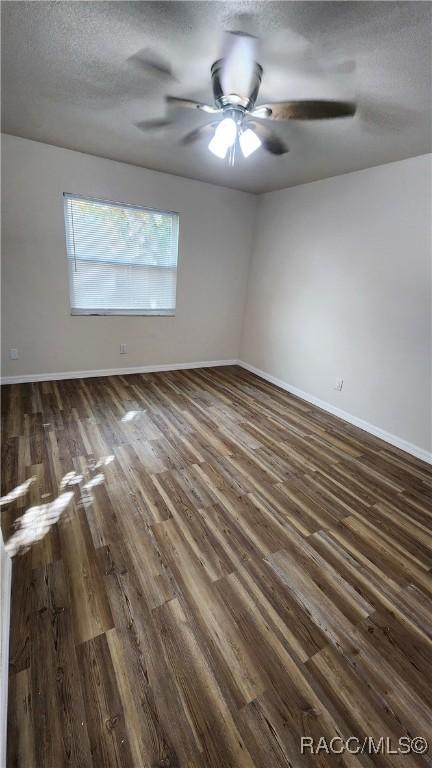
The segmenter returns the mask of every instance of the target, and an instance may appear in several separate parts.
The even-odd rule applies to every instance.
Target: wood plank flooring
[[[401,735],[431,737],[432,645],[432,468],[238,368],[225,368],[14,385],[3,388],[3,494],[34,477],[25,495],[2,507],[2,526],[7,538],[18,534],[13,524],[30,506],[41,505],[37,514],[48,520],[46,534],[14,558],[10,658],[8,765],[23,768],[284,768],[300,766],[431,766],[432,752],[422,756],[300,754],[300,737],[389,737],[394,745]],[[52,502],[64,492],[74,496],[57,522]]]

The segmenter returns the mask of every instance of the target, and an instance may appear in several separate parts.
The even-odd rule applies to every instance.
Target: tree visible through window
[[[178,241],[178,214],[133,206],[89,199],[64,193],[65,223],[71,307],[72,314],[174,314],[176,306],[176,288]]]

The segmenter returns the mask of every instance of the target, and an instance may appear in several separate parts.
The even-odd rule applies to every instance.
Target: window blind
[[[176,288],[178,245],[178,214],[119,203],[101,201],[64,193],[64,209],[71,310],[72,314],[139,314],[174,315],[176,306]]]

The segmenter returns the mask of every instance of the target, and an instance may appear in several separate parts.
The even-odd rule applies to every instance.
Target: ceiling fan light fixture
[[[241,150],[244,157],[247,158],[257,150],[262,144],[262,142],[255,132],[248,128],[240,134],[239,141]]]
[[[221,159],[224,159],[229,148],[235,143],[237,136],[237,126],[235,121],[231,118],[226,118],[220,122],[215,131],[215,133],[208,146],[208,148],[213,154]]]
[[[217,157],[221,159],[225,158],[229,147],[225,144],[223,144],[217,140],[216,136],[214,136],[208,145],[208,149]]]
[[[248,158],[260,147],[271,155],[281,156],[289,152],[289,147],[264,121],[319,120],[352,117],[356,110],[356,103],[329,99],[301,99],[273,102],[256,106],[264,68],[256,60],[258,39],[244,32],[227,32],[221,58],[217,59],[211,66],[213,105],[178,96],[165,95],[167,105],[174,110],[182,108],[197,110],[214,116],[213,120],[190,131],[180,141],[185,147],[201,139],[211,140],[208,144],[209,151],[222,160],[227,157],[231,166],[235,163],[238,143],[244,157]],[[171,124],[172,120],[170,115],[162,120],[142,121],[134,125],[143,130],[153,129]],[[162,69],[162,64],[155,58],[153,69]]]

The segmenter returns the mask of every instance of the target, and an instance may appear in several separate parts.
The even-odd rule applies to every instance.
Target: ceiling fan
[[[202,125],[185,135],[181,141],[184,146],[202,139],[209,139],[208,149],[220,159],[229,158],[233,164],[237,145],[246,159],[261,146],[273,155],[281,155],[289,151],[288,147],[263,120],[287,121],[292,120],[313,120],[354,116],[356,109],[355,103],[348,101],[322,100],[300,100],[275,102],[256,105],[262,77],[263,69],[256,59],[258,38],[243,32],[227,32],[221,57],[211,66],[211,75],[214,101],[213,105],[173,96],[166,96],[166,102],[169,108],[180,108],[193,109],[212,115],[213,119],[209,123]],[[144,121],[135,124],[143,131],[171,124],[172,120],[167,118],[162,120]]]

